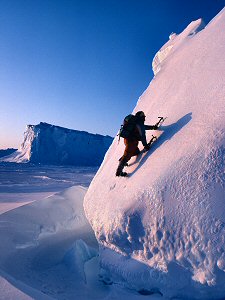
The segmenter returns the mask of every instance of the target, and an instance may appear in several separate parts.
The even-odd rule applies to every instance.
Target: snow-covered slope
[[[96,168],[84,167],[43,166],[27,164],[0,164],[0,235],[1,239],[0,248],[0,300],[29,300],[33,299],[40,300],[107,300],[111,299],[118,300],[141,300],[142,296],[134,291],[115,285],[106,285],[99,276],[99,266],[98,245],[93,231],[85,216],[83,205],[83,199],[91,180],[95,174]],[[2,206],[8,203],[12,204],[7,211],[1,211]],[[159,300],[159,295],[152,295],[148,300]],[[46,195],[46,189],[52,193]],[[57,179],[54,186],[53,177]],[[68,183],[63,187],[62,182]],[[26,199],[31,203],[24,203]],[[161,296],[160,300],[166,300]],[[52,182],[49,187],[48,181]],[[37,188],[39,192],[37,198]],[[73,181],[69,182],[70,177]]]
[[[201,20],[194,21],[179,35],[173,34],[170,40],[155,57],[153,64],[156,75],[147,89],[140,98],[133,112],[142,110],[147,114],[146,124],[154,124],[159,116],[168,116],[160,130],[148,133],[148,139],[152,133],[160,136],[148,153],[137,159],[133,158],[126,170],[129,174],[129,178],[116,178],[115,172],[124,148],[122,140],[119,145],[116,138],[108,152],[85,197],[84,207],[88,218],[94,230],[100,245],[102,276],[111,277],[112,280],[146,294],[157,291],[168,297],[175,297],[189,299],[217,299],[225,297],[225,179],[224,175],[225,139],[225,28],[225,8],[203,29]]]
[[[84,214],[83,207],[83,198],[87,188],[80,186],[74,186],[62,192],[12,210],[0,215],[0,234],[1,238],[0,253],[0,299],[26,300],[31,299],[45,300],[56,299],[91,299],[82,291],[86,288],[84,276],[84,266],[87,261],[98,254],[95,249],[96,243],[93,232]],[[78,297],[81,293],[82,297]]]
[[[100,165],[112,141],[111,136],[104,136],[96,134],[91,134],[87,132],[74,130],[69,129],[40,122],[42,123],[35,125],[28,125],[25,133],[24,134],[24,140],[19,150],[7,157],[2,159],[2,161],[15,162],[26,162],[28,161],[34,163],[67,165],[90,166],[95,166]]]

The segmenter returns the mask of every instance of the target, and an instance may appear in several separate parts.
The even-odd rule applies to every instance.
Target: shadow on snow
[[[135,164],[138,163],[137,167],[134,171],[129,174],[129,176],[132,176],[137,170],[141,168],[141,167],[146,161],[151,154],[155,151],[163,144],[169,140],[176,134],[192,120],[192,113],[188,113],[176,122],[172,124],[165,126],[160,126],[160,131],[164,131],[152,145],[150,150],[149,150],[143,158],[143,152],[138,156],[134,162],[129,165],[131,166]]]

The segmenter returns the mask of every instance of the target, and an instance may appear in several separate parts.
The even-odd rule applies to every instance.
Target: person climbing
[[[119,159],[119,163],[118,167],[116,171],[116,176],[127,176],[127,172],[123,172],[123,168],[128,165],[128,161],[130,160],[132,156],[137,156],[140,152],[139,148],[138,147],[139,141],[141,141],[145,149],[145,150],[149,150],[150,146],[148,144],[146,139],[146,135],[145,131],[148,130],[157,130],[159,126],[155,125],[146,125],[144,124],[146,116],[145,115],[143,111],[139,111],[134,115],[136,116],[130,115],[127,117],[132,116],[132,121],[134,125],[131,131],[127,137],[124,137],[124,140],[125,148],[123,156]]]

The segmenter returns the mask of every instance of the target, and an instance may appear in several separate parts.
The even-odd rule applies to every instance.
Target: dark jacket
[[[151,130],[155,129],[155,126],[153,125],[145,125],[143,121],[139,121],[141,122],[137,122],[136,129],[136,134],[137,134],[136,136],[138,140],[142,142],[143,146],[147,146],[146,133],[145,131],[147,130]]]

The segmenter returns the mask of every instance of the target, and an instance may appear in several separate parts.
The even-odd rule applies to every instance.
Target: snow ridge
[[[216,17],[202,31],[203,25],[201,20],[193,21],[180,35],[173,35],[156,56],[154,60],[156,75],[139,100],[133,112],[143,110],[147,116],[145,124],[154,124],[159,116],[168,116],[160,130],[148,133],[147,138],[151,139],[151,134],[157,135],[158,139],[153,145],[149,152],[130,160],[127,170],[129,178],[115,178],[115,171],[118,165],[118,161],[124,150],[124,145],[115,139],[107,153],[101,167],[93,180],[85,197],[84,205],[86,214],[94,230],[100,246],[100,255],[102,274],[113,281],[146,294],[159,293],[168,298],[176,297],[186,299],[220,299],[225,297],[225,210],[224,206],[225,184],[225,104],[224,100],[225,90],[224,80],[225,72],[225,8],[221,13]]]
[[[195,35],[200,31],[205,28],[205,24],[203,20],[202,19],[198,19],[198,20],[191,22],[189,25],[181,34],[177,35],[176,33],[172,33],[169,38],[169,41],[158,51],[153,59],[152,66],[153,72],[155,76],[161,69],[163,65],[163,63],[167,58],[170,55],[179,47],[184,43],[186,42],[186,40]]]

